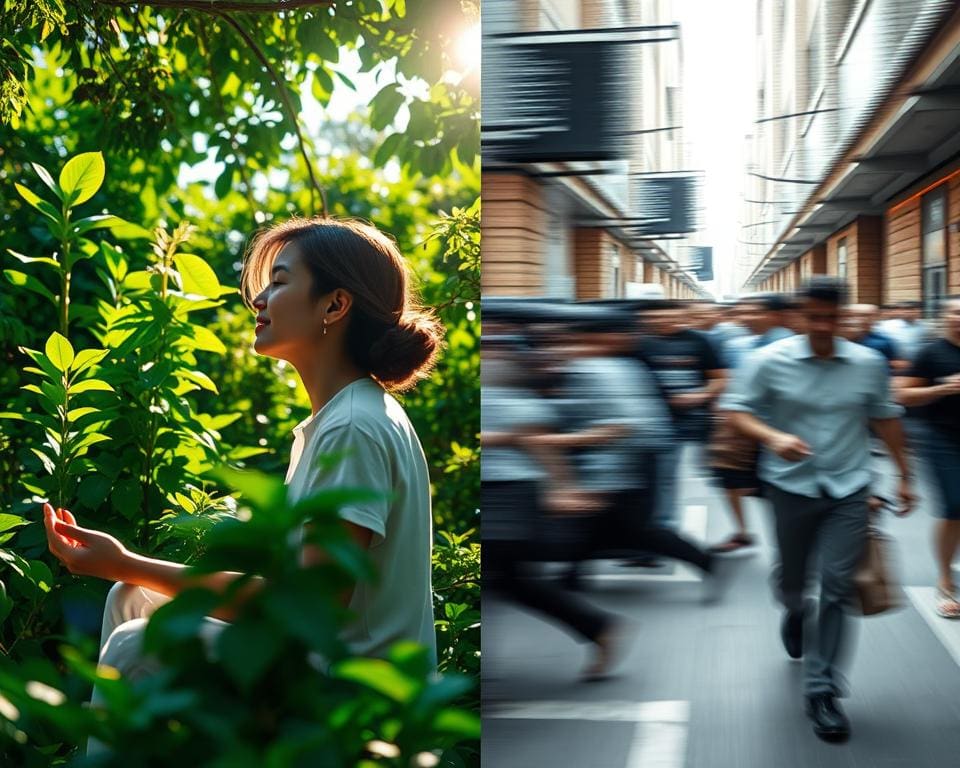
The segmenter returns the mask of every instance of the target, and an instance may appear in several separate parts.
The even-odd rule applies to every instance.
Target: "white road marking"
[[[960,619],[955,620],[945,619],[936,614],[936,590],[932,587],[905,587],[905,592],[917,610],[956,662],[960,666]]]
[[[483,714],[484,718],[594,721],[603,722],[632,722],[636,724],[625,768],[682,768],[685,761],[686,744],[690,713],[690,702],[681,700],[638,702],[618,701],[596,702],[544,701],[502,706]]]

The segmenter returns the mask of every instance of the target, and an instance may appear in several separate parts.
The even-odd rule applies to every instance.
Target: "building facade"
[[[682,54],[676,27],[661,22],[670,15],[668,0],[485,0],[483,8],[483,119],[482,232],[483,294],[593,300],[656,293],[673,298],[696,298],[707,295],[682,262],[684,251],[677,245],[695,225],[696,180],[670,174],[685,168],[682,138]]]
[[[950,0],[869,0],[757,0],[757,124],[749,143],[749,165],[746,170],[740,279],[746,290],[792,291],[810,274],[832,274],[846,278],[854,301],[879,304],[907,300],[922,300],[929,315],[943,296],[960,293],[960,9]]]

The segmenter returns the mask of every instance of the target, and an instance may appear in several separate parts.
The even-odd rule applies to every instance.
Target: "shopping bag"
[[[864,553],[855,573],[854,579],[857,599],[856,604],[861,614],[865,616],[877,615],[897,609],[903,605],[903,593],[895,574],[892,540],[875,526],[870,524]]]

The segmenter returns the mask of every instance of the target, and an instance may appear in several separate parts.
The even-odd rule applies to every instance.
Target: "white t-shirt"
[[[295,426],[293,448],[286,480],[293,503],[325,488],[348,487],[368,489],[389,494],[389,498],[354,503],[339,510],[341,518],[373,532],[368,553],[378,576],[377,581],[358,583],[348,608],[355,618],[342,630],[341,637],[354,655],[383,657],[393,642],[410,639],[426,647],[436,663],[436,647],[431,584],[432,513],[427,463],[417,434],[400,404],[371,379],[365,377],[340,390],[318,413]],[[347,454],[331,468],[318,466],[318,457]]]

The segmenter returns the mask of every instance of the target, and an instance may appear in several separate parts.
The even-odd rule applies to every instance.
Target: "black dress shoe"
[[[846,741],[850,734],[850,726],[849,721],[838,705],[835,697],[831,694],[820,694],[807,697],[806,702],[806,712],[812,723],[815,734],[824,741],[839,742]]]
[[[798,659],[802,657],[803,653],[803,620],[804,616],[803,611],[791,612],[788,611],[784,614],[781,625],[781,638],[785,649],[788,655],[793,659]]]

